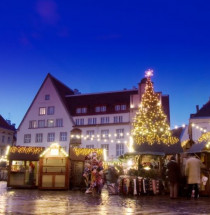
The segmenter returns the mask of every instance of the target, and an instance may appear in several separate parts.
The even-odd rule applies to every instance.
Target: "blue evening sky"
[[[71,88],[76,88],[85,93],[121,90],[125,88],[129,89],[136,85],[144,76],[144,71],[149,68],[155,69],[153,79],[155,91],[161,91],[165,94],[169,94],[170,98],[171,128],[177,125],[187,124],[190,114],[195,112],[196,103],[201,106],[209,100],[210,92],[210,1],[196,0],[114,0],[64,0],[60,1],[56,0],[9,0],[0,2],[0,113],[4,118],[9,119],[18,126],[47,74],[50,73]]]

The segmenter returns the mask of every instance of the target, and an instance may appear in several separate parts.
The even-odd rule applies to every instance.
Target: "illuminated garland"
[[[163,143],[167,145],[173,144],[178,142],[179,140],[178,138],[174,137],[172,137],[169,125],[167,122],[167,117],[163,111],[160,99],[158,94],[154,92],[153,85],[151,81],[152,72],[153,71],[150,70],[146,71],[147,82],[146,80],[145,92],[142,96],[141,104],[140,105],[133,122],[133,128],[132,133],[134,140],[137,144],[147,143],[151,145],[155,143],[159,143],[157,144]]]
[[[20,147],[12,146],[10,149],[10,153],[17,153],[32,154],[40,154],[43,150],[43,148],[41,147]]]
[[[210,132],[209,132],[202,134],[200,138],[199,137],[198,142],[209,141],[210,141]]]
[[[99,155],[103,155],[103,149],[89,148],[73,148],[73,150],[76,155],[77,156],[81,155],[86,156],[94,152],[96,152],[98,156]]]

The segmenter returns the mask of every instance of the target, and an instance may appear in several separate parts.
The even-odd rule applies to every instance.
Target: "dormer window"
[[[122,105],[115,105],[115,111],[125,111],[127,108],[125,104],[120,104]]]
[[[76,113],[79,114],[83,114],[87,113],[87,108],[85,107],[78,107],[80,108],[76,108]]]
[[[99,113],[100,112],[106,112],[106,106],[96,106],[95,108],[95,112]]]

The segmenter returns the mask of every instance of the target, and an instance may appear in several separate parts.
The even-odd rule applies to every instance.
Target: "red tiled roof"
[[[111,92],[103,93],[78,95],[67,97],[66,100],[68,104],[68,109],[70,112],[72,116],[78,115],[76,113],[76,108],[81,107],[87,107],[88,115],[92,115],[96,114],[95,111],[95,107],[101,105],[101,106],[105,105],[106,106],[106,110],[105,114],[110,113],[116,113],[115,109],[115,105],[118,104],[126,104],[127,108],[128,109],[124,112],[129,112],[130,100],[130,95],[138,93],[137,92],[137,90],[124,90],[126,91]],[[101,111],[100,114],[102,114]]]

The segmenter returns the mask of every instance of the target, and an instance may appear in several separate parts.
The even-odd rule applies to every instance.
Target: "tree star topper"
[[[145,77],[149,78],[149,77],[153,76],[153,70],[151,69],[149,69],[145,71]]]

